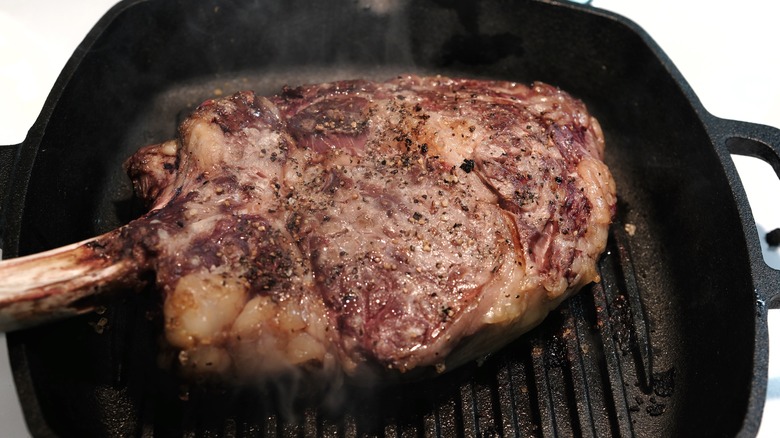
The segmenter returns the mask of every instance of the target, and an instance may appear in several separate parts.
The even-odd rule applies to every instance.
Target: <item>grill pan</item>
[[[600,269],[603,280],[566,302],[538,328],[480,364],[472,364],[424,384],[394,387],[368,394],[355,390],[339,408],[312,406],[253,388],[184,387],[156,366],[158,299],[152,290],[130,295],[121,291],[97,313],[7,335],[15,381],[30,430],[36,436],[716,436],[754,435],[758,429],[766,389],[767,347],[767,308],[776,306],[780,274],[764,264],[748,203],[729,155],[735,153],[761,157],[780,173],[780,130],[717,118],[707,112],[671,62],[643,31],[623,17],[584,6],[543,1],[273,1],[136,0],[119,3],[98,22],[66,66],[24,143],[15,148],[0,148],[0,187],[6,188],[1,224],[5,255],[23,255],[70,243],[113,229],[141,214],[120,163],[140,146],[173,137],[178,122],[203,99],[242,88],[270,94],[284,85],[356,77],[383,79],[403,72],[549,82],[584,100],[604,127],[608,162],[617,182],[620,205]]]

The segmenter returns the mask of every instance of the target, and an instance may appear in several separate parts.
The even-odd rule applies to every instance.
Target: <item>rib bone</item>
[[[101,236],[33,255],[2,261],[0,267],[0,330],[7,331],[19,329],[51,320],[80,314],[93,310],[93,301],[83,299],[104,290],[110,286],[127,281],[127,277],[137,268],[129,259],[109,255],[96,249],[100,247],[100,242],[116,237],[117,231],[112,231]]]

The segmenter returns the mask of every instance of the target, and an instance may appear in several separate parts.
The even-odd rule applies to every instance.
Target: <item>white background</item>
[[[757,0],[708,2],[669,0],[593,0],[592,6],[617,12],[636,22],[656,40],[682,73],[707,109],[716,116],[780,127],[780,37],[777,12],[772,2]],[[86,34],[104,13],[114,4],[115,0],[80,0],[76,2],[52,0],[0,0],[0,85],[3,96],[0,100],[0,146],[21,143],[35,120],[61,69]],[[757,223],[764,231],[780,227],[780,183],[766,164],[757,160],[738,157],[736,162],[752,204]],[[770,312],[770,362],[768,396],[759,437],[780,437],[780,353],[780,310]],[[0,434],[4,437],[23,437],[27,435],[9,371],[4,337],[0,333]],[[776,250],[768,250],[764,244],[766,258],[774,268],[780,267],[780,257]]]

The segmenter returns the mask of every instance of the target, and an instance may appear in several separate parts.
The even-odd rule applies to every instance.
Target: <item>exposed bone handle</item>
[[[112,232],[105,235],[44,252],[23,257],[0,261],[0,330],[9,331],[51,320],[83,313],[92,310],[94,304],[79,301],[104,289],[104,286],[120,281],[133,271],[134,267],[130,259],[114,257],[98,250],[101,240],[114,237]]]

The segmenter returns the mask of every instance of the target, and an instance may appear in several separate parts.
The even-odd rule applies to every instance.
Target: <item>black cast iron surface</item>
[[[583,99],[602,124],[607,142],[607,160],[618,183],[619,211],[601,267],[602,281],[567,302],[534,331],[482,363],[469,365],[425,384],[395,387],[373,393],[355,392],[337,409],[284,402],[284,395],[243,388],[184,387],[155,365],[160,300],[152,290],[134,294],[119,290],[101,312],[8,335],[16,382],[31,431],[38,436],[387,436],[727,436],[756,434],[766,387],[766,309],[780,289],[777,273],[763,264],[752,219],[729,152],[761,156],[780,171],[778,130],[717,119],[707,113],[667,58],[641,30],[620,17],[587,7],[538,1],[453,2],[445,0],[376,3],[357,1],[123,1],[98,23],[66,67],[15,160],[14,172],[0,171],[0,185],[10,180],[3,216],[5,256],[22,255],[74,242],[112,229],[141,214],[120,163],[140,146],[173,137],[178,122],[203,99],[242,88],[270,94],[286,85],[350,78],[384,79],[400,73],[442,74],[552,83]]]

